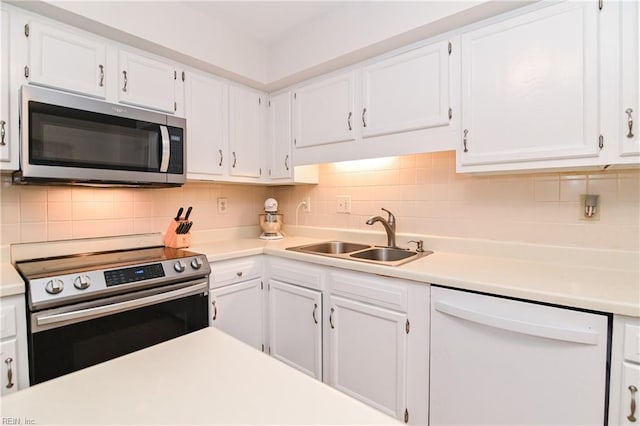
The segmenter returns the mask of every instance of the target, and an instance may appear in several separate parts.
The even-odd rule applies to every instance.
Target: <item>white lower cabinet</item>
[[[320,291],[289,284],[275,280],[269,280],[268,304],[269,308],[268,330],[269,336],[269,353],[276,358],[313,377],[322,380],[322,295]]]
[[[614,316],[611,362],[611,375],[609,407],[609,425],[636,425],[640,423],[640,319],[620,316]]]
[[[219,329],[244,342],[260,350],[264,350],[264,311],[262,270],[263,264],[261,256],[255,256],[246,258],[211,263],[212,270],[210,298],[210,325]]]
[[[29,387],[28,370],[27,345],[26,326],[26,317],[24,295],[17,295],[0,298],[0,369],[1,373],[0,380],[0,395],[5,395]]]
[[[505,425],[524,424],[547,425],[605,425],[605,409],[607,377],[609,316],[535,304],[455,290],[431,287],[430,425],[472,424],[479,425]]]

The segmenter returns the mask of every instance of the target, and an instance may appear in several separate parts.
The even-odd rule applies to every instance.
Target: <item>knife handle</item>
[[[189,206],[186,212],[184,220],[186,221],[188,220],[192,210],[192,208],[193,207]]]
[[[175,218],[176,221],[179,221],[183,211],[183,209],[184,208],[180,207]]]

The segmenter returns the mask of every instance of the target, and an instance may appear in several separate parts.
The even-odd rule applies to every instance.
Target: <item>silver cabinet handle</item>
[[[333,322],[333,320],[334,308],[331,308],[330,313],[329,320],[330,326],[333,330],[335,328]]]
[[[366,114],[367,108],[363,108],[362,117],[362,119],[363,127],[365,127],[366,129],[367,125],[365,116]]]
[[[637,391],[638,390],[636,386],[632,385],[631,384],[628,388],[631,394],[630,410],[630,414],[626,417],[632,423],[637,421],[637,419],[635,416],[636,408],[636,404],[635,395]]]
[[[10,357],[5,360],[5,364],[7,365],[7,376],[8,382],[6,386],[7,389],[11,389],[14,385],[13,381],[13,376],[12,365],[13,359]]]
[[[212,319],[213,320],[215,321],[217,318],[218,312],[216,304],[216,303],[215,299],[212,303],[214,309],[214,313]]]
[[[233,159],[232,168],[235,168],[236,167],[237,159],[235,151],[233,152],[232,153]]]
[[[633,109],[631,108],[627,108],[625,112],[627,114],[628,134],[625,136],[628,138],[633,138],[634,136],[633,131],[632,133],[633,125],[633,116],[632,118]]]
[[[314,304],[314,308],[312,314],[313,319],[315,324],[318,324],[318,319],[317,321],[316,313],[318,306],[315,302]]]
[[[284,163],[286,171],[289,171],[289,167],[288,162],[289,158],[289,154],[287,154],[285,158]]]
[[[467,136],[469,132],[469,130],[468,129],[464,129],[463,144],[463,148],[464,146],[463,152],[468,152],[467,143]]]
[[[219,159],[220,157],[219,163],[219,167],[221,167],[223,163],[223,151],[220,149],[218,150],[219,154]]]
[[[127,71],[123,70],[122,73],[123,73],[124,81],[123,87],[122,90],[123,92],[127,92],[127,86],[128,82]]]
[[[0,120],[0,144],[1,146],[5,146],[6,144],[5,140],[6,134],[6,121],[2,120]]]
[[[351,131],[352,129],[351,120],[352,116],[352,112],[349,112],[347,122],[348,126],[348,130]]]
[[[101,64],[98,66],[100,70],[100,74],[99,87],[103,87],[104,85],[104,66]]]

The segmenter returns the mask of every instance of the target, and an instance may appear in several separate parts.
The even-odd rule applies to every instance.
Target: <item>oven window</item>
[[[159,172],[161,160],[161,137],[159,125],[146,122],[29,101],[30,142],[29,147],[31,164],[104,169]]]
[[[158,304],[31,334],[29,351],[30,365],[30,381],[32,385],[135,351],[204,328],[208,326],[208,295],[199,294]]]

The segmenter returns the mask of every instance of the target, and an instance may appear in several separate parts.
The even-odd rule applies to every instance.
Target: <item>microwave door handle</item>
[[[162,142],[162,154],[160,168],[160,172],[166,173],[168,170],[170,155],[170,139],[168,129],[166,126],[160,125],[160,130]]]

